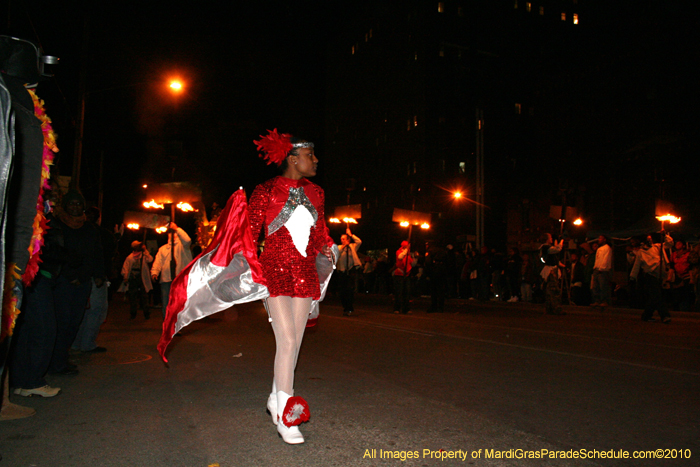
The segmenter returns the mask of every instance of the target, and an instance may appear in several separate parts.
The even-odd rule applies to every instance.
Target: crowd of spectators
[[[546,281],[540,274],[544,266],[539,250],[521,252],[517,247],[509,247],[503,251],[485,246],[478,250],[469,244],[456,247],[429,241],[425,246],[411,247],[410,292],[411,297],[432,297],[427,312],[443,312],[445,299],[463,299],[489,301],[544,303]],[[559,256],[562,303],[581,306],[620,306],[643,309],[645,302],[643,273],[637,280],[628,280],[638,251],[646,241],[646,237],[611,241],[598,238],[588,242],[582,242],[572,248],[568,243]],[[700,243],[692,247],[685,242],[677,240],[666,252],[664,259],[663,298],[672,311],[700,311],[698,285],[700,274]],[[396,275],[397,266],[393,251],[382,250],[363,255],[363,269],[357,280],[357,291],[368,294],[393,295],[397,284]],[[627,255],[627,270],[615,271],[618,282],[612,279],[612,256],[618,254]]]

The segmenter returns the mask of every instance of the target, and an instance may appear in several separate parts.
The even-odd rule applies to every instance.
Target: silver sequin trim
[[[289,187],[289,196],[283,208],[277,216],[268,226],[267,231],[268,229],[267,235],[271,235],[284,225],[285,225],[298,206],[303,206],[307,208],[316,223],[318,219],[318,215],[316,209],[306,195],[303,187]]]

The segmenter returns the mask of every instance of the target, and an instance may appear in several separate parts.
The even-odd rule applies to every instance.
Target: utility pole
[[[71,186],[76,189],[79,189],[80,183],[81,161],[82,157],[84,129],[86,90],[87,70],[89,39],[89,22],[86,11],[83,23],[83,34],[81,52],[81,59],[79,81],[79,87],[80,107],[76,131],[71,182]]]
[[[476,246],[479,249],[484,246],[484,148],[483,131],[484,123],[483,110],[476,107],[476,149],[475,153],[476,157],[476,224],[475,228]]]

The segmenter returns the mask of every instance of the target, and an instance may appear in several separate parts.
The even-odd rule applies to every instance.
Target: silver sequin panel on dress
[[[271,235],[284,225],[285,225],[297,207],[302,206],[306,207],[314,219],[314,223],[316,223],[318,219],[318,215],[316,209],[306,195],[303,187],[289,187],[289,196],[283,208],[273,221],[269,224],[267,230],[268,230],[267,235]]]

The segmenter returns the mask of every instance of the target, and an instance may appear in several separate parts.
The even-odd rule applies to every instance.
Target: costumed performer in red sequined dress
[[[313,143],[293,138],[287,134],[279,134],[275,130],[255,142],[267,162],[277,164],[282,174],[256,187],[249,201],[249,216],[253,240],[257,244],[262,230],[265,241],[263,251],[259,258],[270,295],[265,301],[276,340],[276,350],[272,390],[267,403],[272,419],[284,441],[290,444],[304,443],[304,438],[294,422],[308,417],[308,408],[302,398],[290,398],[294,393],[294,372],[307,321],[315,300],[319,301],[321,293],[316,264],[317,260],[333,261],[333,241],[329,236],[324,217],[324,191],[305,177],[316,176],[318,161],[315,155]]]
[[[305,178],[316,175],[318,161],[314,154],[313,143],[294,139],[289,134],[279,134],[274,130],[256,142],[263,157],[280,168],[282,174],[256,187],[248,205],[242,188],[233,194],[220,214],[215,235],[205,250],[179,273],[172,283],[158,351],[166,363],[166,350],[176,333],[194,321],[227,309],[234,305],[263,299],[277,342],[272,393],[266,403],[279,433],[288,444],[303,444],[304,440],[297,426],[310,418],[308,406],[302,398],[293,396],[294,371],[305,328],[318,315],[318,302],[324,298],[339,253],[328,233],[324,216],[324,194],[322,189]],[[261,232],[265,239],[265,248],[259,259],[257,253]]]

